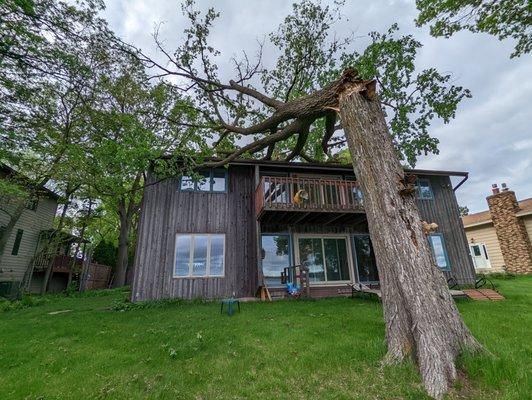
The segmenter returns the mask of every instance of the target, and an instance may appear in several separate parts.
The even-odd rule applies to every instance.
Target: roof
[[[24,179],[24,180],[28,180],[30,179],[26,176],[20,173],[9,166],[0,161],[0,171],[4,172],[6,175],[10,175],[17,176]],[[39,189],[46,193],[52,198],[56,200],[58,200],[60,196],[51,190],[43,186],[42,185]]]
[[[302,162],[295,162],[268,160],[242,159],[237,159],[230,162],[229,164],[238,165],[252,165],[291,168],[312,169],[323,169],[339,171],[352,172],[354,167],[350,164],[345,164],[333,162],[314,163]],[[413,169],[405,168],[405,171],[411,172],[420,175],[432,175],[455,176],[467,176],[469,172],[457,171],[435,170]]]
[[[464,227],[469,227],[491,223],[492,219],[490,211],[486,210],[478,213],[467,215],[462,217]],[[517,202],[521,210],[515,215],[520,216],[532,214],[532,198],[528,198]]]

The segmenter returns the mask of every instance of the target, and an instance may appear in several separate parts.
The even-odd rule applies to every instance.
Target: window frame
[[[444,271],[451,271],[451,264],[450,259],[448,254],[446,242],[443,233],[432,233],[427,236],[427,238],[432,254],[437,267],[441,270]],[[438,265],[436,256],[433,243],[432,242],[432,237],[439,237],[441,240],[443,252],[444,257],[446,262],[446,266],[445,267],[441,267]]]
[[[227,193],[228,189],[228,170],[225,168],[210,168],[208,170],[209,174],[208,178],[209,182],[209,190],[200,190],[198,185],[199,181],[195,180],[191,177],[187,175],[182,175],[179,179],[178,187],[178,191],[182,192],[203,193]],[[224,190],[213,190],[214,182],[214,175],[215,171],[224,171]],[[182,189],[182,183],[185,177],[187,181],[192,181],[194,187],[191,189]],[[199,174],[204,174],[207,170],[198,171]],[[207,176],[204,177],[207,178]]]
[[[416,193],[416,198],[420,200],[433,200],[434,198],[434,191],[433,191],[430,179],[426,178],[417,178],[416,181],[415,185]],[[428,187],[430,190],[430,197],[423,197],[422,195],[420,182],[426,182]]]
[[[288,253],[289,263],[288,267],[294,266],[295,263],[294,260],[293,240],[292,235],[288,232],[280,232],[278,233],[260,233],[261,241],[260,245],[261,249],[261,256],[260,263],[261,273],[263,273],[263,266],[262,249],[263,251],[262,242],[262,238],[265,237],[288,236]],[[285,286],[283,283],[279,285],[270,285],[267,287],[280,288]]]
[[[174,243],[174,258],[172,276],[175,279],[193,279],[216,278],[225,278],[226,254],[226,233],[176,233]],[[206,275],[193,275],[193,267],[195,239],[196,236],[207,236],[208,240],[207,239],[206,268]],[[183,236],[190,236],[190,242],[189,247],[188,274],[186,275],[176,275],[177,251],[177,244],[178,238]],[[223,236],[223,246],[222,273],[219,275],[211,275],[211,246],[213,236]]]

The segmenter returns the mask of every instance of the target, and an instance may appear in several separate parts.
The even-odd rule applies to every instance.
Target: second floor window
[[[30,210],[34,211],[37,209],[38,203],[38,197],[31,197],[26,201],[25,208]]]
[[[11,254],[14,255],[18,255],[19,250],[21,243],[22,237],[24,232],[22,229],[18,229],[17,232],[12,250]]]
[[[226,192],[227,188],[227,173],[225,169],[211,169],[198,172],[201,177],[197,178],[190,176],[183,175],[180,180],[179,187],[181,191],[208,192]]]
[[[416,191],[416,195],[418,199],[433,199],[434,197],[432,189],[430,183],[429,179],[417,179],[415,187]]]

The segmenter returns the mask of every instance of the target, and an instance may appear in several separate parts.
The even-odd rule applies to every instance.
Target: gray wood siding
[[[449,272],[444,272],[447,278],[454,276],[460,284],[473,284],[475,279],[474,267],[471,259],[469,255],[469,250],[465,233],[459,213],[456,197],[449,177],[447,176],[423,176],[423,178],[429,178],[434,195],[434,199],[418,200],[417,202],[422,219],[428,222],[435,222],[439,225],[437,233],[442,233],[445,241],[451,267]]]
[[[139,227],[137,251],[135,260],[132,299],[136,301],[166,298],[217,298],[231,296],[254,296],[258,283],[259,255],[256,219],[254,211],[255,173],[254,166],[232,166],[228,170],[228,193],[195,193],[178,191],[178,179],[168,180],[147,186],[145,190]],[[419,200],[418,204],[423,219],[429,222],[436,222],[439,226],[438,232],[443,233],[452,270],[445,273],[447,277],[454,275],[461,284],[470,284],[474,282],[474,269],[469,254],[466,238],[458,212],[458,205],[448,176],[424,176],[430,180],[435,199],[429,200]],[[175,243],[175,233],[226,233],[225,254],[225,276],[221,278],[173,278]],[[367,226],[363,222],[355,226],[305,226],[261,225],[261,232],[326,233],[367,233]]]
[[[33,257],[38,243],[39,233],[43,230],[52,229],[57,207],[57,202],[53,199],[45,197],[40,197],[36,210],[25,209],[15,226],[8,240],[0,267],[0,281],[21,281],[27,268]],[[20,228],[24,231],[21,240],[19,250],[17,255],[11,255],[17,232]],[[0,226],[5,226],[9,220],[9,216],[4,212],[0,210]],[[8,211],[12,211],[14,207],[8,207]]]
[[[234,293],[238,297],[254,295],[257,284],[257,258],[253,195],[254,191],[254,171],[252,167],[244,166],[231,167],[228,172],[227,193],[205,193],[179,192],[177,179],[167,180],[147,187],[144,194],[138,240],[132,296],[134,301],[167,298],[216,298],[230,296]],[[173,278],[175,243],[175,233],[225,233],[225,277],[215,278]]]

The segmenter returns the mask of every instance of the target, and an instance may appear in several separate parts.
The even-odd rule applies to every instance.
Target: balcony
[[[343,180],[291,177],[262,176],[256,189],[255,198],[255,207],[257,218],[263,223],[302,224],[348,224],[360,221],[362,216],[365,220],[362,196],[356,181],[347,181]]]

